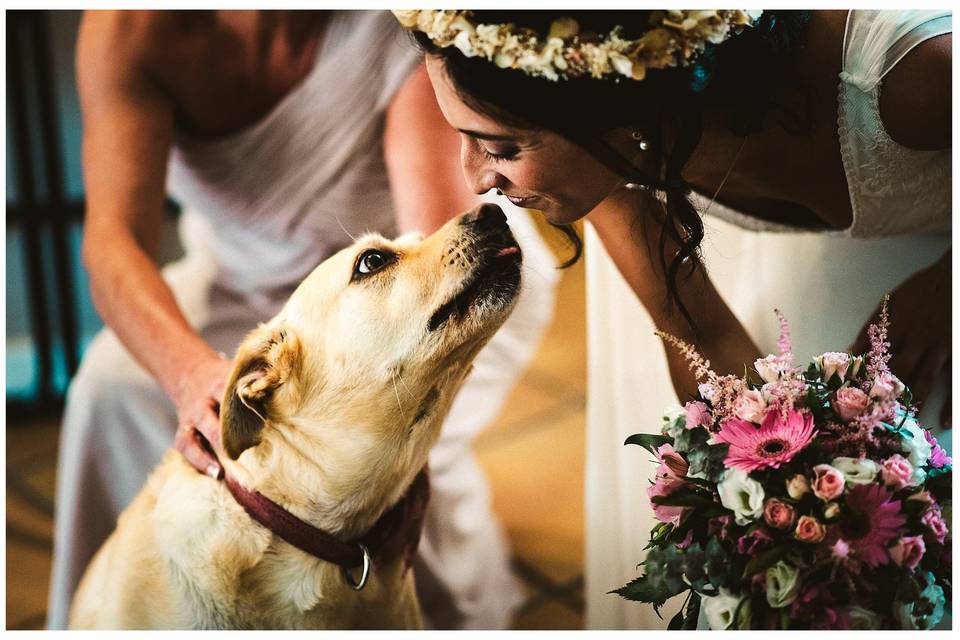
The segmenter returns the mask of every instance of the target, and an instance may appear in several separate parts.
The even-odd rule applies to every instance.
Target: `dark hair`
[[[419,47],[427,53],[442,58],[446,72],[462,100],[474,110],[518,128],[551,130],[576,143],[621,177],[665,194],[659,241],[659,262],[668,287],[667,310],[675,304],[692,328],[697,328],[678,293],[677,282],[683,265],[687,264],[686,278],[694,273],[700,262],[699,246],[705,234],[701,218],[689,198],[691,189],[680,175],[700,141],[704,111],[725,113],[732,132],[741,137],[764,126],[767,113],[778,111],[788,115],[787,128],[798,133],[809,128],[809,107],[796,114],[796,107],[782,102],[782,90],[795,84],[789,72],[791,55],[800,47],[809,11],[765,11],[757,24],[718,45],[708,44],[692,66],[649,71],[642,81],[584,77],[553,81],[528,75],[521,71],[502,69],[480,57],[467,58],[455,47],[437,48],[423,32],[413,32]],[[650,11],[566,11],[562,14],[576,20],[582,33],[607,34],[616,25],[622,26],[624,39],[638,38],[645,31]],[[658,173],[647,176],[601,138],[602,134],[621,127],[641,128]],[[513,24],[546,35],[557,11],[473,11],[472,20],[475,24]],[[667,264],[666,245],[669,239],[679,247]],[[577,238],[574,263],[580,255],[579,237],[570,229],[564,232]]]

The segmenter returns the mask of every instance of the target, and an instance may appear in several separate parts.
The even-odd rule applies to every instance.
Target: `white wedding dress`
[[[882,297],[909,276],[940,258],[951,245],[951,150],[924,152],[909,150],[892,141],[883,129],[877,105],[881,79],[912,47],[929,38],[952,31],[950,12],[890,11],[850,11],[847,21],[839,96],[838,130],[854,216],[852,227],[836,233],[784,233],[797,230],[762,222],[713,203],[705,223],[704,260],[718,290],[764,353],[775,350],[778,327],[773,308],[781,308],[790,322],[797,359],[803,361],[825,351],[846,349]],[[588,353],[588,400],[586,462],[586,626],[591,629],[664,628],[681,603],[679,597],[668,603],[660,620],[649,605],[631,602],[607,593],[635,578],[654,519],[645,491],[656,467],[647,451],[622,444],[631,433],[658,432],[663,409],[676,402],[662,346],[652,322],[588,225],[586,234]],[[927,405],[934,409],[940,404],[934,396]],[[949,433],[938,436],[949,446]]]

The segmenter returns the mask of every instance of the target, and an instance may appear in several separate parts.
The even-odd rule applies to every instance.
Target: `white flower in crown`
[[[439,48],[454,46],[467,57],[483,57],[500,67],[519,70],[530,75],[554,80],[586,76],[600,78],[610,75],[642,80],[648,70],[688,65],[707,43],[720,44],[746,26],[752,26],[762,14],[761,10],[660,10],[651,12],[648,19],[650,27],[639,39],[631,40],[622,37],[623,27],[616,26],[599,42],[580,42],[580,27],[573,18],[562,16],[554,21],[546,38],[540,38],[533,30],[518,28],[511,24],[473,24],[470,10],[393,10],[394,15],[405,28],[422,32]]]

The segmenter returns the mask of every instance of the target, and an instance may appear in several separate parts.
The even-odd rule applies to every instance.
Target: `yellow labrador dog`
[[[93,559],[72,602],[71,628],[418,628],[420,619],[409,562],[419,534],[417,519],[422,513],[425,463],[454,397],[476,354],[509,315],[520,286],[520,252],[498,206],[485,204],[453,220],[431,236],[409,235],[392,241],[370,234],[322,263],[300,285],[278,315],[249,334],[240,345],[221,407],[225,481],[202,476],[171,449],[130,506],[120,516],[117,528]],[[308,552],[318,540],[331,546]]]

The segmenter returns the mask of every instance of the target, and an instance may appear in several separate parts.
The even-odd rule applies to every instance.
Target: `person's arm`
[[[952,250],[948,250],[938,261],[905,280],[891,293],[890,316],[891,370],[911,388],[915,400],[924,402],[941,378],[947,380],[947,396],[940,413],[941,425],[950,425],[952,409],[951,361],[952,355]],[[917,45],[885,76],[879,102],[880,113],[885,131],[899,144],[917,150],[950,149],[952,140],[951,118],[952,34],[944,34]],[[869,349],[867,327],[879,317],[876,309],[865,324],[851,349],[857,354]],[[896,210],[889,215],[901,215]]]
[[[77,48],[77,75],[83,122],[83,167],[87,202],[82,257],[88,271],[94,303],[104,322],[113,330],[129,351],[157,380],[177,406],[180,424],[191,423],[205,433],[217,434],[217,418],[209,398],[220,400],[215,388],[229,373],[229,362],[219,356],[187,323],[154,260],[159,247],[165,192],[166,167],[174,133],[173,107],[146,73],[146,53],[152,37],[156,15],[139,12],[90,12],[82,19]],[[178,441],[178,447],[196,467],[205,469],[216,462],[191,438],[186,442]]]
[[[666,280],[659,266],[657,257],[659,230],[657,218],[653,211],[637,213],[637,194],[622,190],[608,198],[587,216],[587,220],[592,223],[600,239],[616,266],[660,330],[670,333],[692,344],[710,361],[712,369],[718,373],[742,375],[744,365],[751,366],[760,355],[759,350],[717,291],[702,268],[690,279],[679,278],[680,296],[699,329],[698,337],[677,309],[668,314],[666,306],[667,292]],[[697,383],[684,358],[675,348],[665,345],[671,378],[676,392],[681,401],[692,399],[697,391]],[[668,245],[668,257],[672,248]]]
[[[430,234],[452,217],[468,209],[480,199],[469,190],[463,176],[459,155],[460,144],[459,135],[443,118],[425,69],[422,64],[405,82],[391,102],[387,112],[384,139],[384,152],[399,229],[403,233],[415,230]]]

